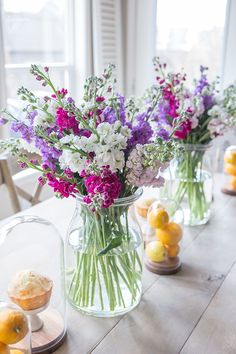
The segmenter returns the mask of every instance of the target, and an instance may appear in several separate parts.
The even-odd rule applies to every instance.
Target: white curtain
[[[126,13],[125,40],[125,92],[128,96],[132,94],[141,95],[145,89],[154,82],[154,73],[152,63],[152,59],[155,54],[156,30],[156,4],[157,0],[124,0],[123,4],[125,8],[124,11]]]
[[[5,66],[4,56],[3,39],[3,35],[2,16],[2,1],[0,0],[0,110],[6,107],[6,90],[5,73],[4,64]],[[2,127],[0,127],[0,139],[4,138],[6,132],[4,128]]]
[[[222,71],[223,83],[223,87],[225,87],[235,81],[236,81],[236,64],[235,66],[236,60],[236,0],[228,0],[227,7],[225,25],[224,45],[223,50],[223,60]]]

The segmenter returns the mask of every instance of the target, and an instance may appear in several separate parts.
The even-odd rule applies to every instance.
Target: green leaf
[[[111,240],[106,247],[97,254],[99,256],[107,254],[107,252],[108,252],[113,249],[120,246],[122,243],[122,236],[120,235],[112,239]]]

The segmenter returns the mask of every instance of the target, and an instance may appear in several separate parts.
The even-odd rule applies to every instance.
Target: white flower
[[[62,154],[59,158],[60,167],[63,169],[70,168],[71,171],[80,173],[81,171],[85,169],[86,163],[86,158],[82,156],[81,155],[79,152],[73,152],[69,150],[64,150]]]
[[[21,148],[29,152],[30,153],[36,153],[40,155],[40,151],[39,149],[35,147],[33,143],[29,143],[24,140],[25,139],[20,139],[20,144]]]
[[[131,130],[126,126],[122,126],[120,130],[120,133],[127,138],[130,138],[131,136]]]
[[[108,151],[100,152],[100,154],[96,155],[96,160],[99,167],[109,165],[112,172],[115,172],[118,168],[119,170],[123,169],[124,165],[124,151],[114,150],[111,152]]]
[[[98,143],[98,139],[96,135],[94,134],[90,134],[92,135],[88,138],[83,136],[81,137],[75,137],[73,142],[76,147],[86,152],[91,152],[95,151],[95,148]]]
[[[108,134],[112,134],[113,133],[112,129],[113,131],[113,126],[110,124],[106,122],[102,123],[100,123],[97,128],[97,132],[100,137],[103,138],[107,136]]]
[[[55,100],[51,99],[46,102],[45,101],[43,98],[38,98],[37,101],[37,107],[40,109],[37,109],[37,114],[34,119],[33,126],[35,127],[43,125],[46,126],[50,126],[50,124],[54,119],[58,105],[58,104]],[[41,110],[44,109],[45,109],[45,111]],[[47,104],[47,108],[45,107]],[[53,117],[53,118],[51,117],[52,115]]]
[[[62,138],[59,140],[61,142],[59,143],[66,144],[73,142],[74,138],[75,138],[73,134],[69,134],[71,135],[67,135]]]

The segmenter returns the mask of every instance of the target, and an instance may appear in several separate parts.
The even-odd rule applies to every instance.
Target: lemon
[[[236,190],[236,176],[235,176],[231,178],[230,182],[230,186],[234,189]]]
[[[227,152],[226,150],[224,157],[224,161],[229,164],[236,165],[236,151],[232,151],[228,150]]]
[[[148,213],[148,215],[147,220],[150,226],[155,229],[159,228],[163,228],[169,221],[169,216],[167,212],[164,208],[156,208],[152,210]]]
[[[236,176],[236,165],[227,163],[225,165],[225,172],[230,175],[235,176]]]
[[[10,351],[8,345],[5,344],[0,342],[0,354],[10,354]]]
[[[149,243],[148,244],[146,248],[146,254],[149,259],[154,262],[161,262],[165,260],[167,255],[166,249],[162,243],[158,241],[153,241]]]
[[[171,258],[175,258],[178,254],[180,250],[180,248],[178,244],[176,245],[171,246],[165,245],[165,246],[167,250],[168,257]]]
[[[156,232],[157,239],[166,245],[171,246],[177,245],[180,240],[181,240],[182,236],[182,229],[180,225],[174,222],[170,222],[170,223],[166,225],[161,229],[157,229]]]

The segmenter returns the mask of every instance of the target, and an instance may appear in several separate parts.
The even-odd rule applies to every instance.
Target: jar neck
[[[142,188],[138,188],[133,194],[129,196],[116,199],[115,200],[113,204],[109,207],[115,207],[128,206],[132,205],[135,201],[139,199],[143,193],[143,189]],[[76,205],[78,206],[83,205],[89,207],[89,205],[83,201],[83,195],[77,195],[76,198]]]
[[[210,143],[208,144],[181,144],[182,148],[183,146],[184,151],[188,152],[195,151],[204,152],[209,150],[212,146],[212,144]]]

